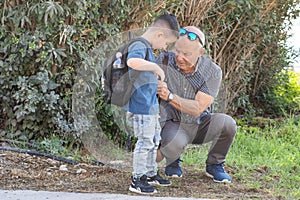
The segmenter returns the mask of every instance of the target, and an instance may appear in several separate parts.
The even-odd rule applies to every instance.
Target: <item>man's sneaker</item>
[[[219,164],[215,164],[209,165],[206,166],[206,175],[211,178],[213,178],[214,181],[220,183],[224,182],[225,183],[229,183],[231,182],[231,178],[230,177],[225,171],[223,167],[223,163]]]
[[[172,185],[171,184],[171,182],[170,181],[163,178],[163,176],[162,178],[158,172],[155,176],[151,177],[147,177],[147,180],[150,185],[166,186]]]
[[[131,184],[129,188],[130,191],[133,192],[141,194],[152,194],[157,193],[157,190],[147,182],[147,176],[145,175],[141,176],[143,177],[136,178],[132,178],[132,180]]]
[[[182,177],[182,170],[180,166],[180,162],[181,162],[183,161],[179,158],[172,163],[167,166],[166,165],[165,172],[166,176],[171,177],[178,178]]]

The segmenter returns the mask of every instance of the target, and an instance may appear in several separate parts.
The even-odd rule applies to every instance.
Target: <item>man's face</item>
[[[198,59],[201,55],[201,48],[202,48],[199,43],[200,42],[195,41],[191,41],[184,35],[185,36],[180,36],[178,40],[176,41],[175,46],[175,51],[176,61],[179,68],[183,71],[189,73],[194,70],[195,70],[195,66]]]

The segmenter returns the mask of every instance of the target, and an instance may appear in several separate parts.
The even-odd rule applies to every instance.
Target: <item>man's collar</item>
[[[200,62],[201,57],[200,56],[197,60],[196,64],[195,65],[195,70],[193,72],[185,74],[188,76],[192,76],[197,72],[199,68]]]
[[[200,63],[201,57],[198,57],[197,61],[195,65],[195,69],[193,73],[191,74],[193,74],[198,71],[198,70]]]

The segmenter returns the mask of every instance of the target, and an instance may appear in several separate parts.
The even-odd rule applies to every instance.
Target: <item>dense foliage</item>
[[[280,99],[275,92],[276,88],[282,84],[283,80],[288,83],[288,77],[283,72],[287,70],[291,67],[291,60],[297,55],[285,44],[288,37],[287,32],[290,26],[290,21],[299,15],[299,1],[293,1],[268,0],[264,1],[237,1],[217,2],[214,7],[210,10],[210,14],[202,22],[209,36],[209,48],[214,59],[222,68],[224,81],[223,88],[219,96],[221,99],[223,110],[236,114],[265,115],[270,115],[277,116],[291,112],[295,108],[299,110],[299,103],[294,102],[286,106],[279,108],[282,104],[286,104],[285,99]],[[265,97],[267,92],[270,96],[271,95],[268,102]],[[276,112],[281,109],[283,112]]]
[[[299,94],[299,87],[289,85],[290,76],[281,72],[289,68],[291,59],[295,54],[289,54],[289,50],[285,43],[288,36],[286,32],[290,25],[289,21],[299,14],[299,8],[296,0],[272,0],[254,1],[250,0],[212,1],[177,0],[171,1],[163,1],[149,0],[145,1],[131,0],[96,1],[86,0],[71,1],[67,0],[5,0],[0,2],[1,23],[0,42],[0,102],[1,134],[6,137],[28,140],[47,137],[49,133],[59,135],[64,138],[75,140],[78,136],[76,127],[84,125],[85,121],[74,123],[72,112],[72,105],[87,105],[94,102],[94,109],[103,129],[107,132],[114,133],[121,132],[112,120],[110,107],[102,102],[99,79],[100,73],[94,61],[87,60],[90,53],[101,41],[120,32],[134,28],[147,26],[155,16],[166,10],[176,15],[182,25],[192,25],[199,26],[207,35],[207,50],[214,60],[222,67],[224,76],[224,86],[220,94],[218,109],[233,114],[264,114],[279,115],[285,112],[291,112],[295,108],[299,110],[299,99],[281,98],[286,95],[283,91],[294,97]],[[95,101],[85,102],[77,98],[78,102],[74,102],[74,83],[78,89],[85,91],[94,90],[96,95],[89,96]],[[78,78],[83,69],[85,76],[83,85]],[[75,94],[79,97],[85,94]]]
[[[0,92],[2,129],[6,131],[1,133],[13,138],[20,136],[24,139],[41,138],[50,133],[56,133],[66,137],[74,135],[65,134],[74,132],[74,126],[71,115],[72,97],[72,88],[76,78],[76,71],[81,65],[91,49],[108,35],[113,35],[120,31],[129,11],[128,7],[123,2],[121,6],[113,7],[116,2],[99,1],[95,3],[91,1],[46,1],[32,0],[30,1],[5,1],[0,3],[2,14],[3,12],[0,40],[1,46],[0,53],[1,59],[0,63],[1,71],[1,88]],[[124,13],[115,18],[114,13]]]

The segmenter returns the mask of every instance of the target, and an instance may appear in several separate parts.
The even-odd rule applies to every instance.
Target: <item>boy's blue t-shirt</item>
[[[140,73],[134,83],[136,89],[131,97],[128,105],[127,106],[128,111],[134,114],[140,114],[153,115],[159,113],[159,108],[157,96],[156,97],[157,91],[158,81],[156,75],[151,71],[139,71]],[[155,58],[150,44],[147,40],[147,47],[142,41],[137,41],[133,43],[128,47],[128,53],[127,60],[130,58],[140,58],[145,59],[148,52],[148,58],[147,60],[151,62],[155,62]],[[129,74],[131,78],[136,71],[138,71],[129,67]]]

